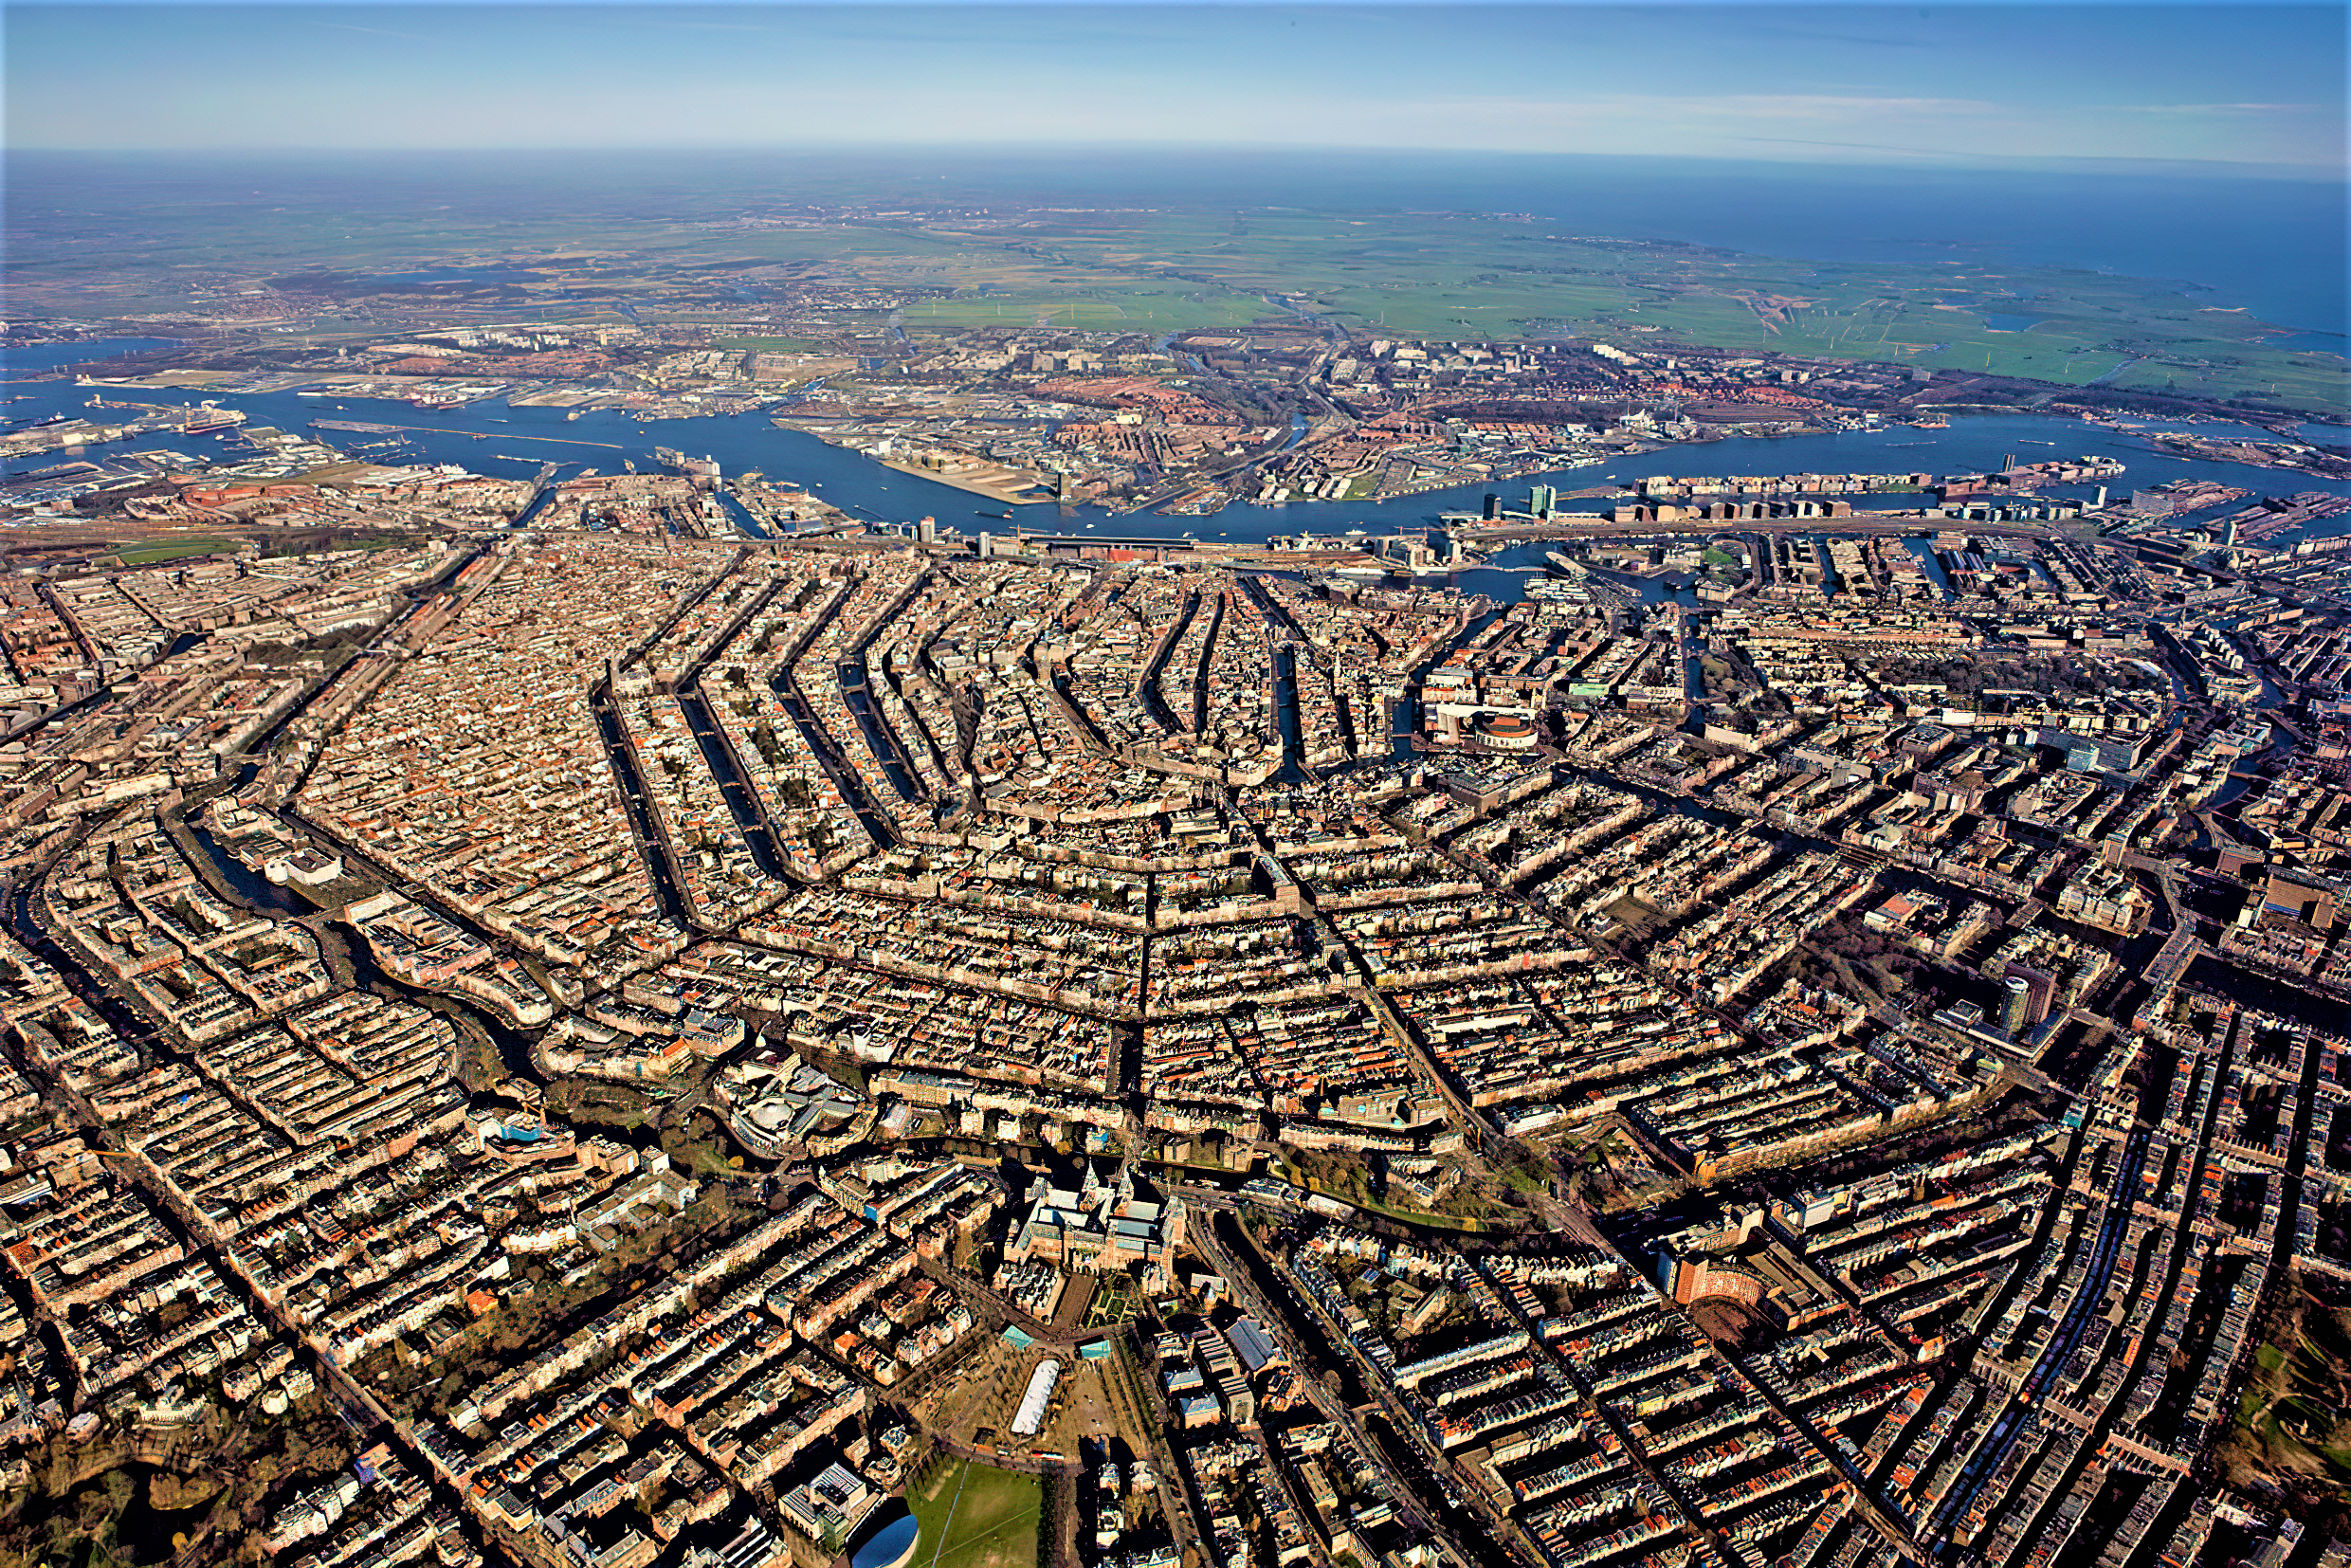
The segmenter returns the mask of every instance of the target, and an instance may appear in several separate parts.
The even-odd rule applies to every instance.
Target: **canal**
[[[1305,751],[1298,705],[1295,647],[1285,645],[1274,649],[1273,699],[1277,729],[1284,750],[1284,761],[1274,779],[1281,784],[1303,784],[1311,779],[1303,764]]]
[[[875,704],[868,683],[869,669],[861,656],[836,665],[836,678],[841,685],[845,703],[857,722],[869,752],[902,803],[913,804],[923,798],[896,736]]]
[[[492,1045],[510,1074],[543,1086],[547,1081],[537,1067],[532,1048],[539,1031],[522,1031],[465,998],[415,986],[385,970],[363,937],[340,921],[318,933],[322,945],[338,948],[340,959],[349,965],[355,987],[398,998],[444,1014],[464,1028],[470,1028]],[[266,914],[301,921],[322,911],[248,867],[195,820],[185,823],[190,841],[200,850],[222,884],[247,906]]]
[[[780,705],[800,732],[805,742],[832,779],[845,803],[879,845],[889,846],[897,844],[895,828],[874,806],[859,775],[846,767],[832,747],[831,740],[792,682],[789,661],[777,664],[770,684]]]
[[[775,881],[792,881],[775,840],[770,824],[754,793],[744,779],[732,744],[711,712],[708,701],[698,679],[692,685],[678,687],[673,696],[697,743],[708,771],[720,789],[739,833],[760,869]]]
[[[1151,718],[1172,734],[1186,728],[1164,701],[1160,688],[1160,678],[1188,631],[1192,618],[1198,612],[1199,594],[1193,593],[1188,595],[1176,620],[1145,667],[1140,685],[1143,703]]]
[[[682,881],[670,855],[666,835],[658,830],[608,681],[590,690],[590,704],[616,780],[637,849],[650,878],[663,916],[682,932],[695,931],[682,889]]]

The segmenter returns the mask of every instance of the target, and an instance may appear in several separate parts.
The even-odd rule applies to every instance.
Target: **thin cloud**
[[[1704,97],[1627,94],[1598,94],[1580,100],[1485,99],[1443,100],[1402,100],[1390,106],[1453,116],[1513,119],[1582,119],[1594,116],[1649,115],[1678,120],[1733,119],[1744,120],[1865,121],[1898,116],[1970,116],[2014,112],[1989,100],[1918,97],[1850,96],[1832,94],[1734,94]]]
[[[1980,114],[2001,112],[2001,106],[1986,100],[1915,97],[1850,97],[1838,95],[1730,95],[1719,99],[1675,100],[1688,113],[1718,111],[1746,118],[1830,119],[1911,114]]]
[[[437,41],[421,35],[356,25],[320,21],[315,19],[303,18],[310,26],[322,28],[401,39],[417,42],[433,43]]]
[[[1858,150],[1914,157],[1950,160],[1960,155],[1947,150],[1937,150],[1872,142],[1862,142],[1783,137],[1745,137],[1735,138],[1741,141],[1778,145],[1821,147]]]
[[[2119,106],[2123,112],[2156,114],[2203,115],[2224,115],[2301,112],[2315,110],[2324,106],[2314,103],[2247,103],[2144,104]]]
[[[1816,30],[1799,27],[1765,26],[1755,30],[1772,36],[1903,49],[1928,49],[1937,46],[1924,39],[1887,37]]]

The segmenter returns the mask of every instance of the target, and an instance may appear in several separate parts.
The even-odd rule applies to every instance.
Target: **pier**
[[[309,422],[311,428],[358,431],[366,433],[428,433],[461,435],[487,439],[489,433],[442,428],[400,426],[367,422],[350,422],[316,420]],[[588,447],[612,450],[627,450],[621,444],[526,434],[521,432],[506,431],[497,433],[507,439]]]

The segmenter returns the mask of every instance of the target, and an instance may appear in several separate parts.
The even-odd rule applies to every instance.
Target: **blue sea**
[[[122,355],[173,347],[174,339],[137,337],[106,337],[0,347],[0,372],[10,374],[31,373],[102,360]]]

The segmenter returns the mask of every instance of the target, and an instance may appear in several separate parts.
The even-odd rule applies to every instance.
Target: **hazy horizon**
[[[1099,144],[1034,140],[995,142],[756,141],[665,144],[616,141],[558,147],[475,146],[418,147],[301,146],[0,146],[0,159],[132,158],[292,162],[408,157],[483,158],[549,156],[670,155],[853,157],[862,155],[971,157],[996,155],[1112,158],[1130,155],[1350,157],[1412,156],[1696,164],[1755,164],[1779,171],[1855,171],[1878,177],[1892,172],[2072,175],[2095,173],[2125,177],[2276,181],[2341,187],[2343,173],[2319,165],[2124,155],[2007,155],[1971,157],[1921,155],[1910,163],[1839,155],[1832,148],[1810,155],[1617,153],[1329,143],[1256,143],[1141,140]]]
[[[2217,170],[1846,165],[1646,155],[1205,148],[966,147],[467,151],[24,152],[13,156],[7,193],[13,257],[76,254],[88,225],[169,219],[207,231],[286,223],[291,212],[349,212],[369,231],[391,213],[428,220],[449,248],[504,245],[498,216],[703,222],[800,202],[833,207],[1017,204],[1317,210],[1335,213],[1436,210],[1526,213],[1561,231],[1652,238],[1811,260],[1945,265],[1959,258],[2069,266],[2187,282],[2271,320],[2328,332],[2343,331],[2345,191],[2340,181],[2231,176]],[[289,230],[297,253],[331,264],[333,225],[311,230]]]

